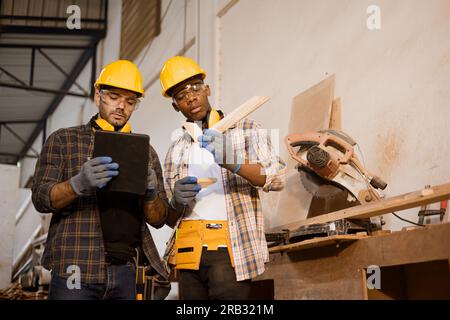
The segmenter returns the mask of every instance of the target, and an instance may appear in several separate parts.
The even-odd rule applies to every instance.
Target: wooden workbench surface
[[[337,238],[316,240],[303,243],[273,248],[270,257],[270,261],[266,266],[266,271],[259,279],[274,279],[275,299],[364,299],[368,297],[367,288],[363,286],[362,276],[365,269],[373,264],[381,267],[385,279],[397,273],[405,279],[421,270],[420,274],[422,286],[428,284],[438,289],[440,296],[446,297],[450,295],[450,276],[449,272],[450,252],[450,223],[426,227],[366,237],[342,239]],[[408,297],[419,298],[429,298],[432,290],[418,290],[410,292]],[[408,293],[398,291],[390,297],[401,297]],[[332,245],[316,246],[320,241],[327,241]],[[340,246],[333,245],[336,241],[340,241]],[[417,287],[421,286],[410,284],[410,288]],[[369,291],[369,296],[378,296]],[[395,282],[398,277],[394,277],[391,282]]]

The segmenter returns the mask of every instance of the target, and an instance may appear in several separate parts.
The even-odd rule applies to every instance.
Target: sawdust
[[[47,291],[40,290],[33,292],[25,291],[21,286],[19,283],[12,283],[8,288],[1,290],[0,291],[0,300],[43,300],[47,299],[48,293]]]
[[[388,130],[384,132],[377,135],[377,140],[376,144],[378,169],[377,173],[386,180],[389,180],[393,168],[399,164],[400,160],[400,156],[404,142],[403,136],[400,134],[398,129],[389,128]]]

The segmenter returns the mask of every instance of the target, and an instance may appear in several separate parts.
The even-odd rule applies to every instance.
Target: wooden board
[[[274,228],[271,232],[278,231],[284,229],[294,230],[302,226],[333,221],[343,219],[357,219],[368,218],[420,206],[424,204],[439,202],[440,200],[450,199],[450,183],[448,183],[432,187],[425,192],[422,190],[409,193],[390,198],[384,199],[371,203],[350,208],[323,215],[297,222],[288,224]]]
[[[201,135],[202,135],[202,130],[196,123],[192,122],[186,122],[182,123],[182,126],[188,133],[192,138],[195,143],[199,143],[198,142],[197,138]]]
[[[362,238],[367,237],[367,235],[334,235],[336,236],[323,237],[315,238],[302,241],[301,242],[284,245],[269,248],[269,253],[283,252],[290,251],[303,250],[318,247],[333,245],[338,245],[342,242],[349,242],[356,241]]]
[[[394,232],[382,235],[365,237],[353,242],[344,243],[340,246],[325,246],[307,250],[271,253],[270,262],[265,265],[266,271],[256,280],[273,279],[275,286],[275,299],[288,300],[328,299],[332,300],[341,299],[349,300],[358,299],[367,299],[366,277],[361,272],[372,265],[378,265],[381,269],[382,290],[385,288],[384,280],[390,280],[389,276],[383,277],[386,267],[396,266],[410,268],[418,264],[440,261],[449,261],[450,255],[450,223],[436,225],[432,225],[414,230]],[[422,283],[435,278],[433,282],[442,281],[441,288],[448,290],[448,272],[446,278],[440,277],[433,277],[435,271],[431,268],[428,273],[418,277],[414,277],[412,285],[418,281]],[[430,291],[426,291],[422,290],[422,297],[427,294],[427,298],[443,298]],[[396,283],[404,281],[403,279],[395,279]],[[429,288],[434,285],[430,284]]]
[[[296,133],[302,133],[307,131],[311,131],[325,129],[329,127],[331,107],[334,99],[335,75],[332,75],[294,97],[291,112],[289,127],[289,134]]]
[[[212,126],[210,129],[212,129],[222,133],[224,132],[238,122],[243,119],[256,110],[268,101],[271,100],[267,97],[255,96],[248,100],[243,104],[228,114],[221,120]]]
[[[197,183],[204,189],[217,182],[217,178],[205,178],[201,179],[198,179]]]
[[[333,100],[331,110],[330,118],[329,129],[338,130],[342,130],[342,120],[341,115],[342,111],[342,107],[340,98],[336,98],[338,99]]]
[[[227,115],[221,120],[215,124],[210,128],[219,132],[223,133],[235,124],[243,119],[256,110],[271,99],[267,97],[254,96]],[[192,122],[184,122],[182,125],[195,142],[198,143],[197,139],[202,133],[201,128],[196,124]]]

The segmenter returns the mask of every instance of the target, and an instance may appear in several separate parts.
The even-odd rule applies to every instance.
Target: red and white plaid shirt
[[[264,230],[263,212],[259,197],[258,188],[252,185],[245,179],[227,170],[222,168],[222,182],[224,186],[230,237],[237,281],[251,279],[264,272],[264,263],[268,261],[268,250]],[[284,187],[285,173],[286,166],[274,149],[267,131],[262,129],[258,123],[252,120],[244,119],[231,128],[227,132],[231,137],[234,152],[239,157],[261,165],[266,176],[266,183],[261,189],[266,192],[280,190]],[[176,181],[188,176],[189,157],[190,149],[193,143],[189,135],[185,132],[171,144],[166,157],[164,167],[164,175],[166,192],[169,198],[173,197],[174,186]],[[182,219],[181,217],[175,226],[174,231],[168,242],[165,257],[166,262],[174,252],[175,231]]]

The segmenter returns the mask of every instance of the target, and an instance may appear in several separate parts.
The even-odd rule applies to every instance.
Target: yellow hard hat
[[[132,91],[144,96],[144,93],[142,77],[140,72],[136,65],[132,62],[127,60],[118,60],[104,67],[100,74],[95,83],[95,88],[99,89],[100,85],[105,85],[119,88]]]
[[[160,73],[160,81],[162,89],[162,95],[166,97],[170,97],[166,92],[178,84],[188,79],[197,75],[201,75],[202,81],[206,76],[206,72],[202,69],[199,66],[195,61],[189,58],[180,56],[175,56],[166,61]]]

